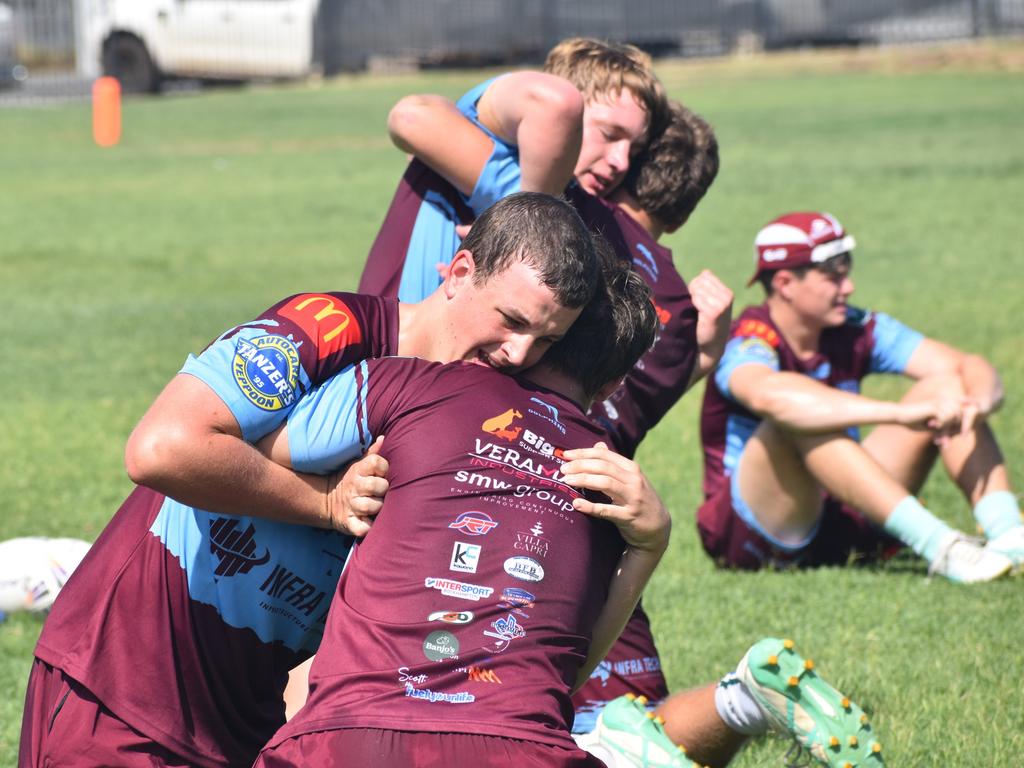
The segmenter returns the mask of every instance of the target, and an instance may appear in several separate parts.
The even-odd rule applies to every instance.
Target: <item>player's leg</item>
[[[813,538],[813,527],[821,513],[820,501],[813,518],[808,513],[810,489],[823,487],[834,497],[863,513],[868,519],[905,543],[929,562],[931,570],[959,582],[987,581],[1005,574],[1013,564],[1007,557],[985,550],[945,524],[926,509],[857,442],[840,433],[813,435],[787,433],[768,422],[762,422],[741,455],[735,483],[742,501],[768,537],[792,546],[800,535]]]
[[[809,540],[821,517],[823,492],[827,492],[862,511],[872,521],[882,524],[892,509],[907,495],[907,491],[889,476],[858,444],[843,433],[800,435],[784,431],[769,421],[763,421],[745,445],[734,478],[734,504],[745,506],[763,532],[770,538],[791,546]]]
[[[657,712],[664,717],[666,730],[686,746],[688,755],[697,763],[717,768],[726,765],[749,738],[772,730],[793,739],[819,763],[829,766],[883,766],[881,748],[863,711],[853,702],[820,677],[811,662],[798,655],[791,641],[766,638],[753,645],[740,662],[735,673],[728,674],[717,684],[674,695]]]
[[[720,696],[717,691],[722,685],[732,685],[724,679],[718,684],[712,684],[674,694],[657,709],[656,713],[665,720],[664,728],[668,736],[676,743],[684,746],[688,757],[697,763],[715,768],[726,765],[746,742],[750,734],[760,733],[766,730],[765,718],[750,695],[744,700],[734,696]],[[719,710],[719,705],[731,709],[727,714],[733,723],[733,728],[728,725]],[[751,720],[756,721],[752,731],[744,727],[744,723],[749,724]],[[744,717],[744,703],[748,712]],[[731,675],[732,680],[736,680],[735,675]]]
[[[1003,552],[1017,565],[1024,563],[1024,529],[1016,496],[1011,492],[1007,468],[992,429],[986,422],[979,422],[969,431],[944,439],[938,447],[929,432],[912,430],[898,425],[883,425],[876,428],[864,441],[863,446],[888,473],[915,495],[920,489],[937,456],[941,457],[946,470],[973,508],[975,516],[990,541],[988,549]],[[941,391],[954,396],[963,396],[963,388],[959,378],[953,374],[926,378],[918,382],[901,398],[905,403],[934,398]]]

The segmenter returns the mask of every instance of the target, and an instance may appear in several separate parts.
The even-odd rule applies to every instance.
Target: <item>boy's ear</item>
[[[462,288],[471,283],[475,270],[475,262],[471,251],[462,249],[457,252],[449,266],[444,282],[445,295],[449,299],[453,298]]]

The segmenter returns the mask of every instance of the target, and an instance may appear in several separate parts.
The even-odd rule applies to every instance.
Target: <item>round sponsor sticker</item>
[[[427,659],[434,661],[439,661],[458,657],[459,645],[458,640],[450,632],[444,631],[436,631],[429,634],[425,640],[423,646],[423,650]]]
[[[275,411],[290,405],[295,401],[299,374],[299,353],[294,343],[286,338],[274,335],[266,335],[253,339],[238,338],[232,365],[233,374],[237,384],[247,399],[262,410]]]
[[[515,578],[526,581],[535,582],[541,582],[545,576],[542,564],[531,558],[522,556],[515,556],[507,559],[504,563],[504,569],[506,573]]]

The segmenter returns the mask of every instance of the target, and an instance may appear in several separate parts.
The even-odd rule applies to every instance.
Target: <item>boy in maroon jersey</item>
[[[570,689],[603,654],[624,623],[667,542],[669,517],[634,463],[601,447],[589,448],[601,434],[580,408],[613,378],[626,373],[653,338],[656,318],[642,280],[623,265],[614,265],[609,300],[592,302],[564,341],[535,369],[516,380],[479,368],[441,367],[410,360],[370,361],[335,379],[297,408],[271,445],[274,457],[303,469],[326,470],[351,435],[365,445],[385,432],[383,452],[391,467],[390,489],[373,529],[356,549],[339,585],[321,647],[312,669],[310,698],[305,707],[270,743],[257,764],[443,765],[601,765],[574,746],[565,723],[571,715]],[[335,405],[354,393],[361,405],[359,419],[338,418]],[[587,500],[575,488],[605,491],[611,503]]]
[[[808,565],[839,564],[905,545],[929,561],[929,570],[961,583],[996,579],[1024,561],[1024,527],[1016,498],[1010,490],[1006,467],[986,417],[998,408],[1004,395],[998,374],[985,359],[923,336],[887,315],[850,307],[853,239],[833,216],[821,211],[782,215],[764,227],[755,238],[755,276],[767,294],[763,304],[745,309],[733,327],[725,353],[707,389],[702,412],[706,500],[698,512],[698,525],[706,551],[723,565],[757,569],[768,563]],[[989,542],[982,547],[939,520],[914,498],[938,457],[969,502]],[[873,372],[902,374],[916,382],[899,402],[888,402],[860,395],[860,380]],[[878,425],[866,439],[859,441],[860,425]]]
[[[417,306],[399,307],[393,300],[339,293],[303,294],[281,301],[258,318],[219,337],[170,383],[133,434],[126,454],[130,473],[140,484],[115,516],[62,591],[42,631],[27,694],[19,766],[34,766],[74,759],[101,765],[156,764],[218,766],[248,764],[285,717],[281,697],[287,670],[311,655],[320,640],[325,608],[351,541],[331,529],[364,532],[371,507],[335,508],[322,476],[296,475],[263,458],[250,444],[274,428],[311,388],[353,361],[398,352],[469,361],[487,367],[527,365],[566,330],[594,290],[597,269],[592,238],[570,206],[546,195],[528,193],[504,199],[483,215],[483,230],[468,238],[453,263],[458,265],[434,296]]]
[[[688,286],[675,267],[671,251],[658,244],[658,238],[683,226],[718,173],[718,147],[711,126],[680,104],[672,102],[666,124],[632,166],[625,182],[604,201],[575,184],[567,195],[591,229],[602,233],[626,262],[650,285],[659,317],[659,332],[656,342],[611,396],[592,405],[589,415],[605,427],[617,451],[632,457],[642,439],[688,388],[707,373],[721,355],[730,323],[732,292],[707,269]],[[639,607],[609,659],[596,670],[593,678],[574,698],[577,705],[574,733],[590,732],[604,703],[628,692],[642,694],[655,703],[669,694],[646,616]],[[419,105],[416,127],[402,129],[406,148],[422,154],[461,187],[485,191],[490,172],[485,168],[480,178],[460,179],[458,174],[472,171],[477,163],[486,161],[491,140],[450,104],[436,97]],[[466,134],[466,139],[453,145],[442,142],[441,138]],[[474,149],[473,132],[484,146]]]

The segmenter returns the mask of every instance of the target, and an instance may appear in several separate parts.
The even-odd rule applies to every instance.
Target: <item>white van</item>
[[[314,41],[319,0],[76,0],[78,69],[81,74],[92,77],[101,73],[118,77],[125,92],[157,92],[163,79],[171,77],[234,80],[273,78],[301,78],[317,68]]]

